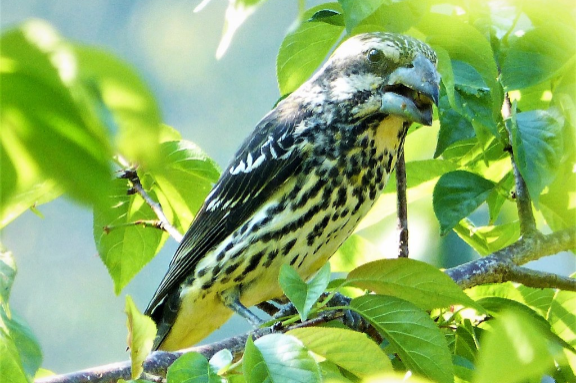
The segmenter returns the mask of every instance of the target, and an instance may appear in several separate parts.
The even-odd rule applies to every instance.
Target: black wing
[[[294,127],[303,119],[302,115],[292,115],[289,121],[282,117],[276,108],[268,114],[258,125],[252,135],[245,141],[232,162],[224,172],[207,198],[184,237],[170,264],[169,269],[144,313],[151,315],[171,292],[177,290],[181,282],[192,273],[197,262],[210,250],[232,233],[264,203],[274,191],[296,172],[301,163],[301,151],[296,149],[297,143],[294,138]],[[154,316],[161,314],[155,311]]]

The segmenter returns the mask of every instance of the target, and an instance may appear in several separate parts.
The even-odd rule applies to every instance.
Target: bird
[[[195,345],[223,324],[236,312],[256,325],[260,320],[247,308],[283,295],[278,282],[281,265],[290,265],[305,280],[311,278],[329,259],[349,236],[374,204],[393,170],[411,123],[432,125],[434,104],[438,106],[440,77],[437,71],[437,55],[427,44],[410,36],[384,32],[370,32],[349,37],[339,45],[316,73],[266,114],[243,143],[206,198],[171,260],[168,270],[145,311],[158,326],[153,349],[172,351]]]

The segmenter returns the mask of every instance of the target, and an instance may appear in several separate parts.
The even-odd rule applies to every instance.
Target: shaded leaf
[[[414,373],[440,383],[450,383],[454,381],[451,356],[445,338],[428,314],[411,303],[395,297],[378,295],[366,295],[355,299],[351,303],[351,308],[360,314],[372,324],[390,343],[406,367]]]
[[[538,204],[540,194],[554,179],[557,173],[563,153],[563,146],[562,127],[564,123],[563,118],[558,115],[555,110],[534,110],[513,115],[510,125],[512,134],[512,146],[519,169],[527,185],[529,193],[534,203]]]
[[[473,173],[458,170],[442,175],[439,180],[434,189],[433,196],[433,207],[437,218],[440,223],[441,234],[444,235],[458,223],[462,219],[466,217],[470,214],[484,202],[495,186],[493,182]]]
[[[502,63],[502,82],[507,90],[521,89],[534,85],[551,78],[558,76],[559,72],[570,62],[574,62],[576,53],[576,40],[575,29],[556,23],[549,22],[528,31],[520,37],[513,39]]]

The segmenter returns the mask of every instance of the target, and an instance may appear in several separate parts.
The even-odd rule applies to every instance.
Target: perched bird
[[[227,321],[235,311],[255,323],[258,318],[246,308],[282,295],[277,279],[282,264],[292,265],[303,279],[309,278],[321,268],[351,233],[373,205],[386,184],[411,122],[432,125],[432,104],[438,104],[439,76],[436,70],[437,56],[429,46],[411,37],[389,33],[367,33],[354,36],[342,43],[314,76],[283,100],[263,118],[243,144],[206,199],[178,248],[166,274],[145,312],[153,318],[158,328],[154,349],[175,350],[194,345]]]

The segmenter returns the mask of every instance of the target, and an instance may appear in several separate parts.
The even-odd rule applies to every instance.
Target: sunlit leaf
[[[130,349],[131,369],[131,375],[132,379],[138,379],[143,371],[143,362],[151,351],[156,333],[156,326],[154,322],[150,317],[139,312],[131,297],[127,295],[126,298],[125,311],[127,318],[128,337],[127,342]]]
[[[331,268],[333,272],[348,272],[357,267],[368,262],[377,260],[385,257],[374,244],[357,234],[351,235],[330,259]]]
[[[110,189],[111,170],[109,162],[111,149],[102,126],[88,113],[88,109],[76,99],[76,59],[70,46],[46,23],[34,20],[24,24],[21,28],[2,34],[2,54],[12,65],[2,67],[1,75],[2,89],[1,133],[2,146],[6,151],[3,158],[11,164],[2,164],[2,170],[10,169],[8,174],[17,175],[18,182],[17,186],[23,192],[46,179],[52,179],[73,198],[88,204],[104,205]],[[2,192],[7,188],[2,185]]]
[[[12,312],[10,319],[0,307],[0,321],[4,323],[8,332],[10,340],[14,343],[22,368],[28,378],[32,379],[42,364],[43,356],[38,340],[26,322],[21,317],[16,315]],[[4,354],[0,352],[0,359],[4,359]],[[1,326],[0,324],[0,332],[2,332]]]
[[[506,311],[492,324],[492,330],[483,336],[479,353],[474,382],[479,383],[508,383],[523,382],[530,378],[540,378],[555,365],[549,350],[546,339],[532,318],[514,311]]]
[[[394,296],[410,302],[423,309],[441,308],[459,304],[480,309],[462,290],[452,279],[432,265],[416,260],[403,258],[385,259],[368,263],[355,269],[348,274],[346,284],[373,291],[379,294]]]
[[[166,233],[160,230],[144,226],[143,221],[153,221],[158,219],[155,214],[139,195],[128,195],[128,181],[117,178],[114,182],[114,193],[108,196],[109,204],[108,208],[99,208],[94,210],[94,216],[93,233],[98,253],[114,282],[114,290],[117,295],[142,268],[154,257],[168,237]],[[149,191],[150,197],[155,198],[153,191]]]
[[[281,268],[279,278],[279,283],[283,291],[297,309],[302,321],[306,321],[311,309],[321,295],[325,290],[330,280],[330,264],[326,263],[310,281],[304,282],[300,277],[294,268],[285,264]]]
[[[173,383],[222,383],[223,379],[217,375],[217,371],[211,366],[206,358],[202,354],[195,352],[190,352],[181,356],[169,367],[167,375],[168,382]]]
[[[486,256],[511,244],[518,240],[520,236],[520,228],[519,221],[515,221],[499,225],[475,227],[470,220],[463,219],[453,228],[457,235],[467,243],[482,256]]]
[[[140,77],[134,68],[108,52],[92,47],[77,45],[73,49],[78,60],[79,80],[90,95],[101,120],[113,120],[115,125],[110,127],[111,131],[115,133],[116,150],[129,160],[144,165],[153,165],[158,159],[158,149],[161,118],[159,108],[149,88]]]
[[[253,341],[249,338],[246,345],[243,363],[243,371],[247,383],[266,382],[281,382],[308,383],[321,382],[321,377],[319,368],[313,357],[309,353],[300,340],[292,336],[281,334],[270,334]]]
[[[163,195],[166,203],[162,203],[164,210],[171,209],[176,222],[173,223],[182,232],[186,231],[195,215],[214,184],[218,179],[220,172],[218,165],[195,144],[187,140],[162,142],[160,146],[160,159],[158,165],[145,174],[152,176],[151,187],[156,193]]]
[[[278,83],[281,95],[286,95],[292,92],[308,79],[314,71],[318,68],[341,35],[344,27],[336,24],[318,21],[313,17],[319,12],[331,11],[340,14],[341,9],[337,3],[326,3],[308,10],[304,13],[301,23],[292,31],[287,34],[280,47],[276,64]]]
[[[365,334],[345,329],[331,328],[302,328],[289,331],[288,334],[296,337],[303,342],[308,349],[316,354],[321,356],[359,377],[365,377],[387,371],[392,371],[392,366],[386,354],[370,339]]]

